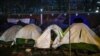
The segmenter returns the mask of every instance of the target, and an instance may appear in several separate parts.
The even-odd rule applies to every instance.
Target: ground
[[[24,47],[21,48],[17,47],[0,47],[0,56],[70,56],[70,51],[69,50],[65,50],[57,49],[58,50],[52,49],[41,49],[33,48],[29,48],[32,50],[28,52],[24,51],[28,48]],[[77,50],[72,51],[74,50],[71,51],[71,56],[100,56],[100,53],[98,52],[94,53],[90,52],[92,53],[88,52],[84,52],[86,51],[82,52],[81,52]]]

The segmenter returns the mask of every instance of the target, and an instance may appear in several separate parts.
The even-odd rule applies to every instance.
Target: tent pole
[[[70,0],[68,0],[69,4],[68,2],[68,6],[69,18],[69,53],[70,51],[69,56],[71,56],[71,44],[70,39],[71,35],[70,26],[70,17],[71,17],[70,13],[71,15],[70,10]]]

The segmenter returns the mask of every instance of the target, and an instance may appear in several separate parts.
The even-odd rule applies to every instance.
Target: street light
[[[95,13],[99,13],[99,10],[95,10]]]
[[[74,14],[77,16],[78,16],[78,13]]]
[[[50,14],[53,16],[54,16],[54,13]]]
[[[41,8],[40,11],[43,12],[43,8]]]
[[[32,14],[29,15],[32,16]]]
[[[64,16],[68,15],[66,14],[68,13],[64,13]]]

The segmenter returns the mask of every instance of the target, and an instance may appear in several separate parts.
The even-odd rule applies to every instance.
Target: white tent
[[[15,37],[16,37],[15,39],[16,41],[16,38],[31,39],[36,40],[37,40],[37,39],[41,34],[41,28],[40,28],[37,26],[33,24],[29,24],[31,25],[26,25],[26,26],[19,30]]]
[[[22,26],[16,25],[14,26],[13,26],[5,31],[0,38],[0,40],[2,40],[6,42],[9,41],[13,41],[17,32],[22,28]]]
[[[100,39],[88,26],[82,23],[75,23],[71,25],[70,28],[69,30],[69,28],[66,30],[64,34],[65,34],[62,40],[61,41],[60,45],[65,44],[69,44],[69,36],[70,38],[70,43],[81,43],[94,44],[98,46],[99,48],[100,46]],[[69,33],[70,31],[70,35]]]
[[[50,25],[43,33],[37,40],[36,43],[35,47],[40,48],[50,48],[51,44],[53,48],[55,48],[59,45],[60,39],[62,36],[62,29],[56,25]],[[54,41],[51,41],[51,37],[52,39],[51,34],[51,30],[53,30],[57,35]]]

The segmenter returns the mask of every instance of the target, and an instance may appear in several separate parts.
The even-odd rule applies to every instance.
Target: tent
[[[37,40],[40,35],[42,30],[40,30],[42,29],[37,26],[33,24],[29,24],[31,25],[26,25],[26,26],[19,30],[15,37],[15,43],[17,38],[18,39],[20,40],[21,39],[26,39],[26,40],[30,39]],[[22,40],[21,41],[22,43]]]
[[[56,25],[50,25],[50,26],[46,28],[42,35],[37,39],[35,47],[40,48],[48,48],[53,47],[54,48],[58,46],[60,41],[60,39],[62,36],[62,29]],[[51,39],[54,37],[51,36],[51,30],[53,30],[55,32],[56,36],[53,42]]]
[[[93,44],[99,47],[100,47],[100,39],[88,26],[83,23],[75,23],[71,25],[70,28],[69,30],[69,28],[65,31],[64,36],[60,43],[60,45],[67,44],[69,44],[69,36],[70,38],[70,43],[82,43]],[[69,33],[70,31],[70,35]]]
[[[13,26],[8,29],[4,32],[0,38],[0,40],[7,42],[9,41],[13,41],[17,32],[22,28],[22,26],[16,25],[14,26]]]

